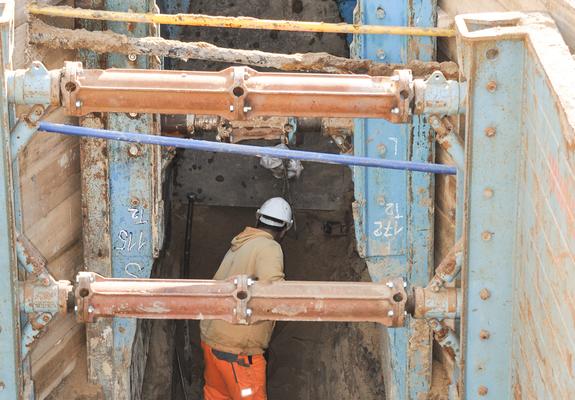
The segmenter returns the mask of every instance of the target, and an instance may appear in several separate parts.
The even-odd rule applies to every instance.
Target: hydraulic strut
[[[80,322],[92,322],[99,317],[126,317],[150,319],[219,319],[235,324],[251,324],[266,320],[304,321],[376,322],[389,327],[402,327],[407,313],[416,318],[455,318],[459,316],[460,294],[455,288],[444,288],[436,292],[417,287],[407,292],[403,278],[393,278],[380,283],[364,282],[327,282],[293,281],[260,282],[244,275],[234,277],[227,280],[189,280],[106,278],[92,272],[80,272],[77,277],[77,284],[74,292],[76,313]]]
[[[300,281],[258,282],[246,276],[238,276],[224,281],[208,280],[179,280],[106,278],[91,272],[79,272],[75,294],[78,319],[83,322],[91,322],[100,317],[127,317],[153,319],[219,319],[236,324],[251,324],[265,320],[304,321],[362,321],[377,322],[390,327],[403,326],[407,296],[402,278],[390,280],[383,284],[363,282],[322,282]]]
[[[396,70],[393,76],[377,76],[342,74],[292,73],[259,72],[247,67],[231,67],[218,72],[177,71],[125,69],[84,69],[80,62],[66,62],[63,69],[48,71],[40,62],[33,62],[28,70],[7,71],[8,101],[18,104],[62,106],[69,115],[80,116],[95,112],[106,112],[215,115],[230,120],[244,120],[262,116],[279,117],[383,118],[395,123],[408,123],[413,114],[456,114],[462,111],[462,106],[466,93],[465,84],[446,80],[441,72],[436,71],[427,79],[413,79],[410,70]]]

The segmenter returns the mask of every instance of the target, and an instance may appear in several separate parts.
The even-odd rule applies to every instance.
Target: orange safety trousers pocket
[[[211,348],[211,347],[202,341],[202,346],[205,364],[204,375],[205,380],[204,393],[205,400],[266,400],[266,361],[263,355],[255,355],[251,356],[237,355],[221,352]]]

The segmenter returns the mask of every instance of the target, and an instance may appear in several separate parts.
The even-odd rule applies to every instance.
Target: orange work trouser
[[[204,376],[205,380],[204,393],[205,400],[266,400],[266,360],[262,354],[250,356],[240,355],[236,356],[228,353],[218,352],[205,343],[201,343],[203,349],[205,365]]]

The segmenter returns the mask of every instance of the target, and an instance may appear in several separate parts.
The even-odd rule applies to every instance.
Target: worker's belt
[[[220,360],[225,361],[232,363],[236,363],[241,366],[245,367],[249,367],[253,364],[253,360],[251,355],[241,355],[220,351],[213,348],[211,350],[214,356]]]

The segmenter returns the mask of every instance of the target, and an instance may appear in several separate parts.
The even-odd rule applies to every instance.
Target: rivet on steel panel
[[[499,50],[496,48],[491,48],[486,51],[486,58],[490,60],[493,60],[497,58],[499,54]]]
[[[486,300],[490,298],[491,297],[491,293],[487,288],[483,288],[480,292],[480,297],[482,300]]]
[[[494,127],[489,127],[485,128],[485,132],[484,130],[486,136],[491,137],[495,135],[496,133],[496,128]]]
[[[487,189],[484,189],[483,194],[486,199],[489,199],[493,197],[494,193],[493,189],[489,188],[485,188]]]
[[[490,332],[486,330],[481,330],[479,335],[480,337],[480,339],[485,340],[489,339],[490,335]]]
[[[492,93],[496,91],[497,87],[497,82],[493,81],[489,81],[486,87],[488,91]]]
[[[488,388],[485,386],[479,386],[478,391],[478,395],[480,396],[484,396],[488,394]]]
[[[128,151],[130,156],[134,157],[138,156],[140,152],[138,146],[134,144],[132,146],[131,144]]]
[[[488,241],[492,239],[493,235],[493,233],[488,231],[483,231],[485,232],[482,232],[481,236],[484,241]]]

